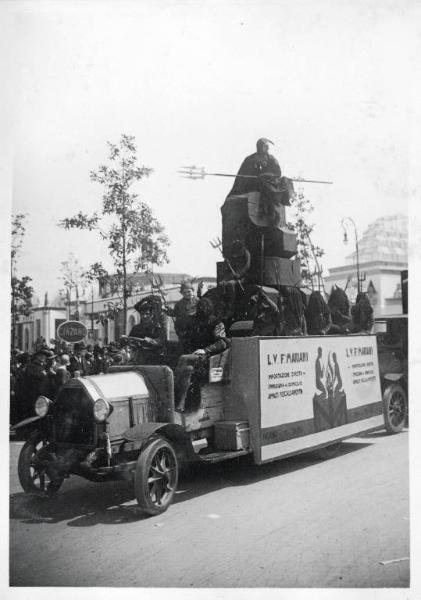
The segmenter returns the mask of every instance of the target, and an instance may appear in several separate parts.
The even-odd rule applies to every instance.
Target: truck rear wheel
[[[178,463],[175,451],[170,443],[162,437],[157,437],[140,453],[136,467],[134,481],[135,496],[142,511],[149,515],[156,515],[165,512],[172,502],[177,487],[178,477]]]
[[[386,388],[383,394],[383,407],[385,426],[388,433],[395,434],[401,432],[405,424],[407,416],[407,397],[405,392],[401,385],[396,384],[392,384]]]

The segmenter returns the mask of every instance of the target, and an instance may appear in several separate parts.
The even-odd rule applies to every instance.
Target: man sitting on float
[[[200,384],[207,380],[210,357],[223,352],[230,347],[230,340],[226,337],[224,324],[215,312],[214,303],[206,296],[199,300],[192,326],[191,345],[191,353],[180,356],[175,371],[175,388],[176,410],[182,412],[186,411],[186,405],[189,409],[193,406],[198,406],[200,402]]]

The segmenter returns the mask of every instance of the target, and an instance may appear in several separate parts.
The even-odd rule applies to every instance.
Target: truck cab
[[[380,379],[385,411],[385,421],[387,430],[391,433],[398,433],[402,428],[402,418],[404,414],[404,421],[407,425],[408,407],[408,315],[391,315],[375,319],[374,330],[377,340]]]

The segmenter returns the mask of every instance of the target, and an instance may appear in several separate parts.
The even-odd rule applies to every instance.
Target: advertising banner
[[[260,361],[261,455],[262,461],[277,457],[358,433],[383,424],[382,404],[378,366],[376,337],[370,335],[308,337],[260,339],[259,347]]]

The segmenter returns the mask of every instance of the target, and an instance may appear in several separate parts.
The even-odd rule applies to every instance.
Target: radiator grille
[[[61,443],[84,444],[92,444],[94,439],[94,431],[95,425],[92,407],[92,402],[87,393],[82,387],[65,387],[60,392],[54,406],[54,416],[55,436],[56,442]]]

